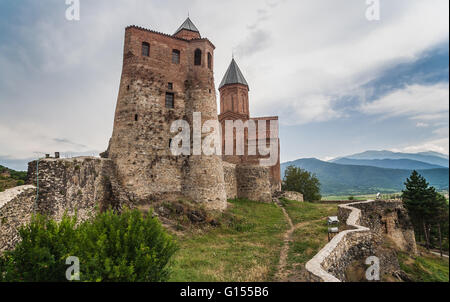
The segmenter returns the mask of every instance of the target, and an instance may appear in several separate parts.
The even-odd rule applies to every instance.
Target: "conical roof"
[[[179,32],[184,29],[187,30],[199,33],[199,30],[197,28],[190,19],[189,16],[184,22],[178,29],[175,33],[175,35]]]
[[[233,58],[229,67],[219,87],[220,90],[223,86],[230,84],[242,84],[248,86],[249,86],[243,75],[236,62]]]

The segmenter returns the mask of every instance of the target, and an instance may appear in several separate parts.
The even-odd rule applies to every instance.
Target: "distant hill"
[[[362,153],[342,157],[331,161],[331,162],[335,162],[338,160],[343,158],[361,160],[371,160],[394,159],[406,159],[423,162],[428,164],[440,166],[448,168],[449,166],[449,159],[447,155],[442,154],[434,152],[408,153],[402,153],[387,151],[367,151]]]
[[[369,166],[391,169],[421,170],[430,169],[434,169],[445,168],[444,166],[434,165],[428,163],[407,159],[378,159],[368,160],[344,158],[339,158],[341,159],[334,160],[333,163],[341,164],[346,165]]]
[[[384,193],[392,193],[401,191],[404,187],[404,182],[410,175],[412,171],[407,169],[388,169],[369,166],[349,165],[340,164],[321,161],[317,159],[300,159],[295,161],[281,164],[281,168],[283,177],[286,168],[291,165],[307,170],[317,175],[322,185],[321,190],[323,195],[334,195],[371,194],[379,192]],[[449,168],[441,168],[439,169],[418,170],[418,172],[426,178],[430,185],[434,186],[439,190],[448,190],[449,182]]]
[[[31,158],[27,159],[12,159],[9,157],[4,157],[0,156],[0,165],[4,166],[17,171],[26,171],[28,168],[28,162],[30,162],[34,160],[34,159]]]
[[[0,165],[0,192],[2,192],[7,189],[20,185],[23,185],[27,179],[27,172],[19,172],[5,167]]]

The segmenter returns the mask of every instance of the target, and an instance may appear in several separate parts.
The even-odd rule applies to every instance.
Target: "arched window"
[[[208,68],[211,69],[212,69],[212,57],[211,53],[208,52],[207,61],[208,59]]]
[[[195,52],[194,61],[194,65],[199,66],[203,65],[202,64],[202,51],[200,49],[196,49]]]
[[[146,56],[148,57],[150,53],[150,44],[146,42],[143,42],[142,45],[142,56]]]
[[[135,114],[135,120],[137,123],[138,119],[138,114]]]
[[[173,49],[172,54],[172,63],[176,64],[180,64],[180,51],[176,49]]]

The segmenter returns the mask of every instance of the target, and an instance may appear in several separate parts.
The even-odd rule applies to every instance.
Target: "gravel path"
[[[7,203],[26,190],[29,189],[36,188],[32,185],[24,185],[26,186],[13,187],[15,188],[8,189],[3,192],[0,193],[0,209]]]

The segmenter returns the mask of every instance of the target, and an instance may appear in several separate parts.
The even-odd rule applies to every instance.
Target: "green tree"
[[[78,257],[80,261],[80,275],[81,281],[144,282],[153,282],[166,281],[169,276],[168,262],[177,249],[174,240],[165,231],[156,218],[152,218],[151,213],[145,217],[138,211],[126,211],[119,215],[110,211],[97,215],[92,221],[84,222],[77,227],[76,219],[65,216],[59,223],[40,215],[35,216],[30,224],[20,230],[21,241],[13,251],[7,252],[0,258],[0,280],[4,281],[57,282],[67,281],[65,272],[68,267],[65,262],[68,256]]]
[[[423,234],[427,248],[429,250],[432,239],[432,228],[437,226],[439,229],[443,221],[448,219],[448,214],[445,214],[447,210],[448,206],[445,198],[436,192],[435,187],[430,187],[425,178],[420,175],[417,171],[413,171],[411,175],[405,182],[405,190],[403,190],[402,198],[405,206],[413,222],[416,233]]]
[[[317,177],[309,172],[300,168],[293,166],[287,167],[282,185],[282,189],[285,191],[292,191],[302,193],[305,201],[311,202],[321,200],[322,196],[320,194],[320,183]]]

